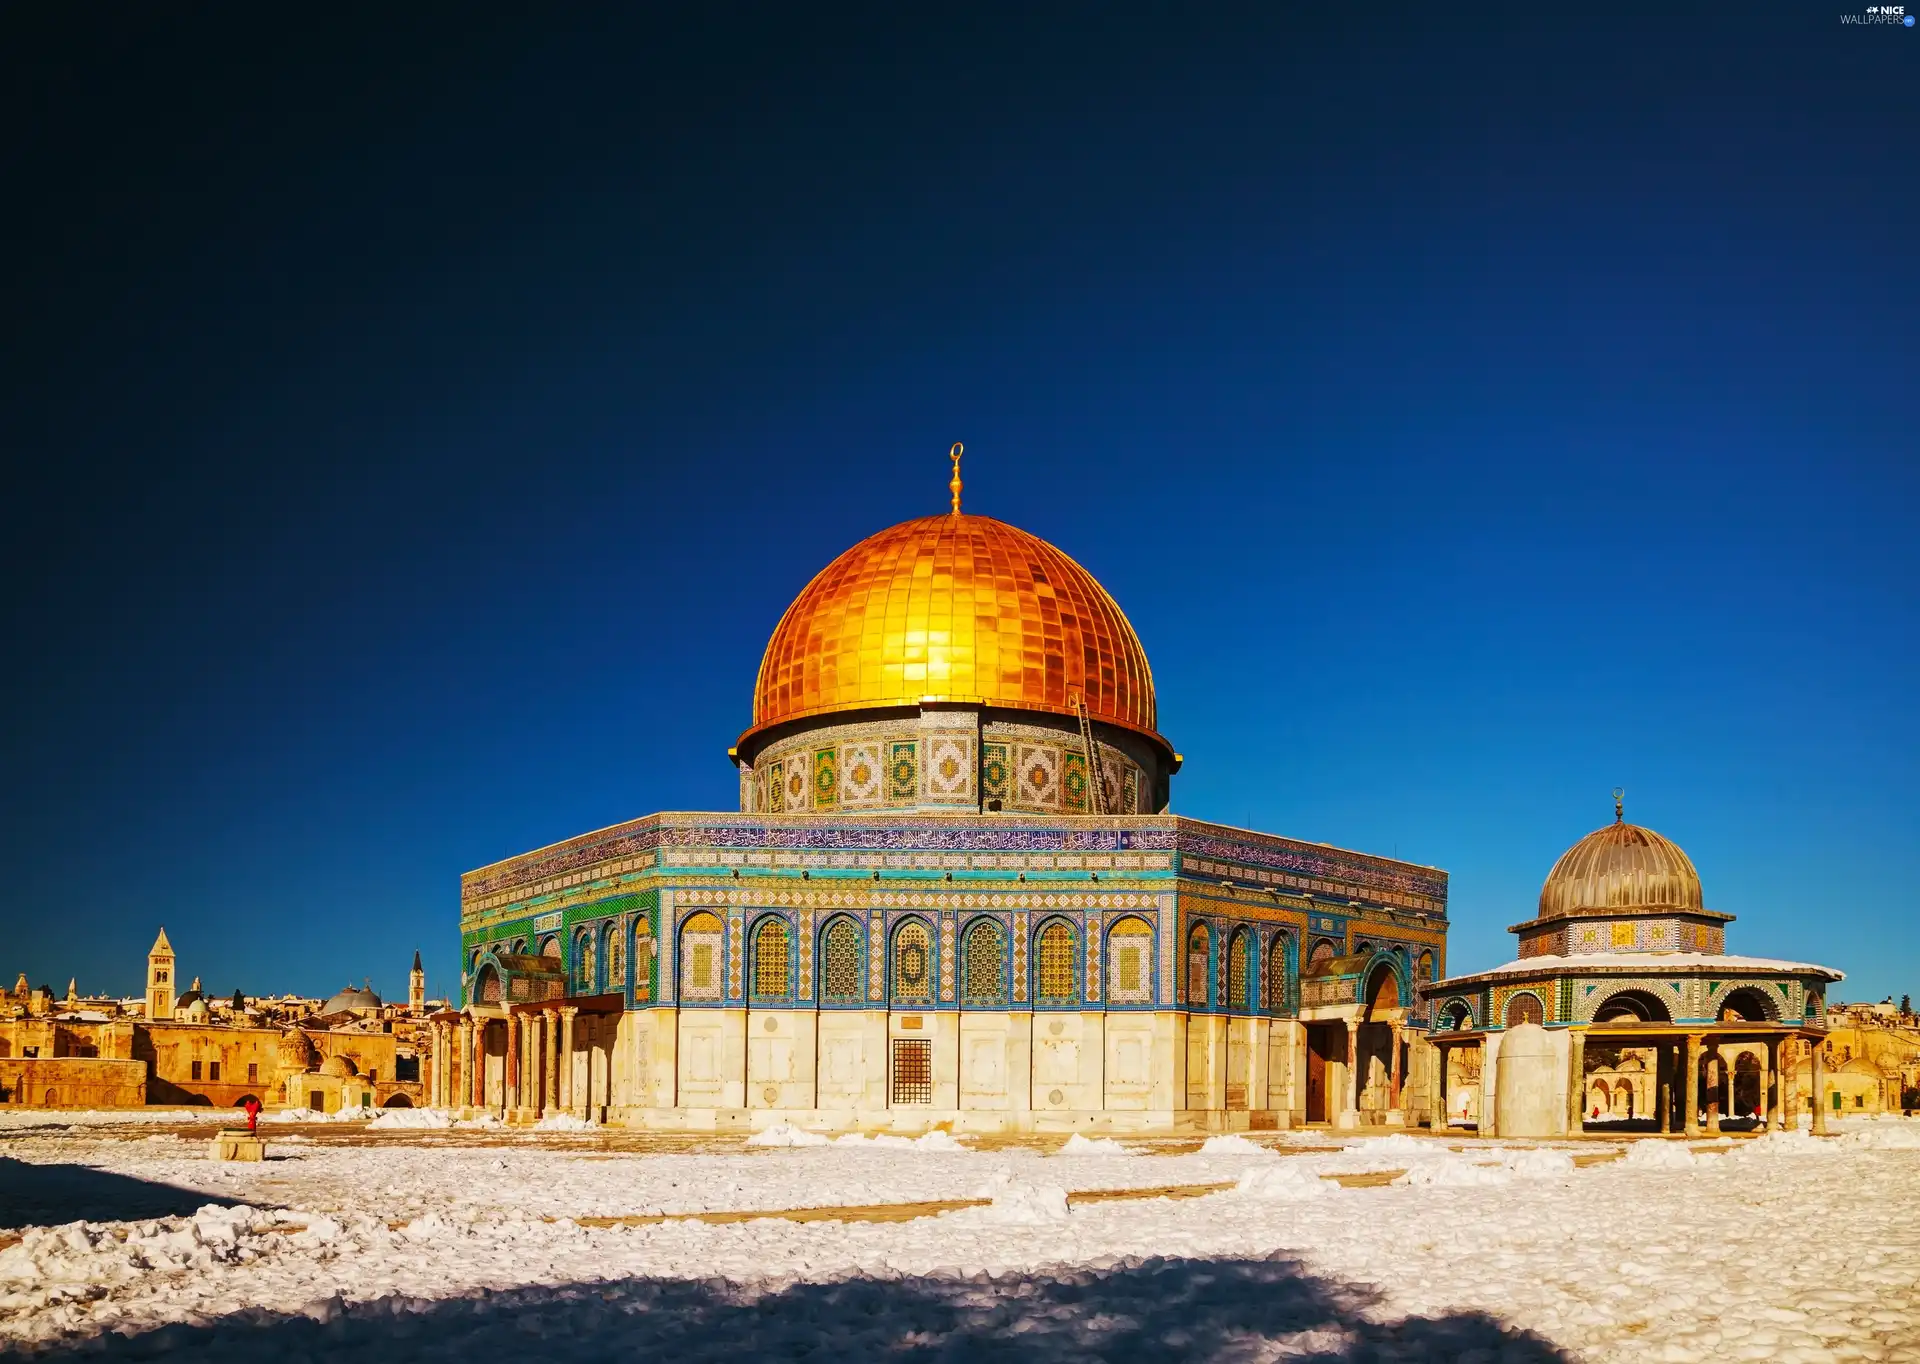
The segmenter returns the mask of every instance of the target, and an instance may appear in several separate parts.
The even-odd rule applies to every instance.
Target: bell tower
[[[174,969],[175,955],[163,927],[148,954],[146,988],[146,1011],[148,1022],[167,1021],[173,1019],[175,1006]]]
[[[416,949],[409,977],[409,1011],[416,1015],[424,1013],[425,997],[424,972],[419,951]]]

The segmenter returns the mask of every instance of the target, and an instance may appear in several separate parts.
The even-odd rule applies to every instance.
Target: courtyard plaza
[[[880,1359],[900,1353],[1089,1357],[1558,1360],[1905,1359],[1920,1357],[1920,1122],[1842,1118],[1825,1139],[1800,1130],[1703,1139],[1524,1141],[1328,1131],[1093,1139],[1042,1134],[837,1135],[779,1126],[749,1136],[616,1130],[563,1119],[532,1130],[417,1110],[363,1122],[267,1122],[269,1160],[249,1166],[209,1160],[205,1114],[7,1114],[0,1141],[0,1349],[56,1358],[186,1350],[217,1361],[281,1349],[303,1358],[455,1358],[508,1343],[553,1359],[665,1350],[694,1360],[753,1354]]]

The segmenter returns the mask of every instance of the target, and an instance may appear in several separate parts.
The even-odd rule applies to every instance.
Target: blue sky
[[[365,977],[394,994],[418,945],[436,993],[452,985],[460,871],[655,809],[727,809],[758,655],[784,604],[834,554],[874,529],[944,507],[947,445],[966,441],[967,505],[1044,535],[1094,570],[1129,613],[1154,664],[1163,729],[1186,756],[1175,811],[1435,864],[1451,872],[1454,968],[1504,961],[1556,855],[1612,815],[1610,797],[1690,851],[1739,951],[1837,965],[1845,999],[1911,990],[1920,949],[1907,880],[1920,817],[1915,519],[1919,38],[1802,9],[1596,14],[1150,18],[1090,8],[926,16],[573,17],[528,29],[424,9],[372,29],[198,28],[147,15],[119,32],[15,16],[7,53],[18,199],[0,439],[20,459],[8,557],[7,976],[133,991],[157,925],[211,989],[326,991]]]

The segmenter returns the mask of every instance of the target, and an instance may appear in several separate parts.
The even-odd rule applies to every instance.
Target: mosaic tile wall
[[[755,755],[751,771],[741,782],[743,813],[802,814],[948,808],[968,813],[997,804],[1006,813],[1085,814],[1092,808],[1085,754],[1077,734],[1046,727],[988,720],[983,726],[968,712],[930,712],[927,716],[819,727],[778,741]],[[1153,776],[1119,748],[1106,743],[1096,734],[1095,750],[1105,774],[1109,814],[1143,813],[1154,792]]]
[[[1518,958],[1624,952],[1691,952],[1717,954],[1725,951],[1725,932],[1723,924],[1682,917],[1579,920],[1561,923],[1519,935]]]

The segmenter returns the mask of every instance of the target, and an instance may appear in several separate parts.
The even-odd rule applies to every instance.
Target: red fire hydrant
[[[244,1106],[249,1134],[257,1132],[257,1124],[261,1108],[260,1100],[252,1096],[245,1098]]]

